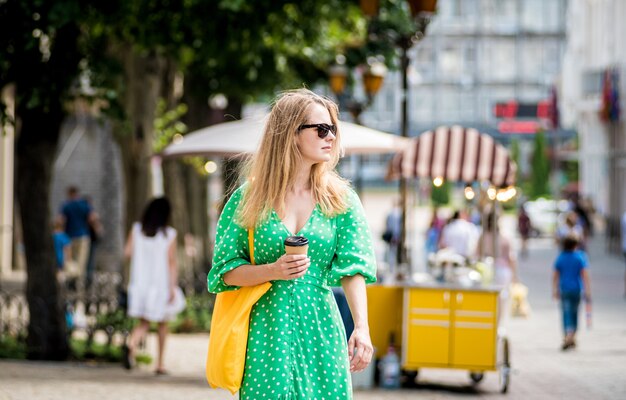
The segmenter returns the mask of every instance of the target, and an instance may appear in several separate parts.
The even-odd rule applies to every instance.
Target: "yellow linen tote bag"
[[[242,287],[238,290],[223,292],[217,294],[212,317],[209,344],[206,365],[206,378],[211,387],[228,389],[233,395],[240,389],[243,376],[251,309],[254,305],[271,287],[271,283],[267,282],[259,285]],[[254,231],[250,228],[248,235],[251,264],[255,264],[254,257]]]

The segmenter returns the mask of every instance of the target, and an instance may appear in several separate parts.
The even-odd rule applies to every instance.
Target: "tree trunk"
[[[195,239],[197,252],[196,267],[200,267],[202,272],[208,272],[207,268],[210,262],[211,255],[209,251],[211,239],[209,235],[209,228],[212,222],[209,218],[208,212],[207,189],[207,178],[199,175],[193,166],[185,165],[179,159],[184,178],[186,190],[186,199],[188,206],[189,225],[190,231]],[[203,128],[211,124],[210,110],[207,104],[207,99],[194,96],[192,86],[195,81],[194,76],[191,74],[185,78],[185,88],[183,98],[183,102],[188,106],[188,112],[183,116],[183,120],[187,126],[189,132]]]
[[[152,52],[146,55],[137,53],[128,46],[121,51],[125,74],[124,108],[127,114],[128,126],[117,135],[120,145],[122,156],[125,185],[125,221],[126,233],[130,230],[133,222],[140,219],[144,208],[148,200],[152,195],[150,163],[150,158],[153,154],[154,124],[157,103],[161,92],[162,78],[165,68],[165,59]]]
[[[237,188],[239,185],[241,168],[243,159],[239,158],[229,158],[223,160],[222,167],[223,191],[223,201],[220,207],[220,212],[232,194]],[[233,117],[236,119],[240,119],[241,117],[243,105],[242,101],[237,99],[229,99],[229,104],[225,110],[215,110],[224,121],[224,115],[228,115]]]
[[[49,207],[49,194],[53,168],[52,167],[61,124],[64,115],[59,104],[58,109],[50,109],[18,110],[18,117],[22,124],[19,134],[16,148],[17,160],[17,195],[19,202],[23,227],[23,237],[27,268],[27,277],[26,294],[29,307],[30,319],[28,328],[27,349],[29,359],[62,360],[68,357],[69,351],[62,297],[57,283],[51,224],[52,219]]]
[[[210,225],[207,192],[208,176],[201,176],[191,165],[184,165],[183,170],[185,177],[187,193],[187,203],[189,207],[190,225],[190,230],[195,240],[196,255],[194,269],[195,274],[202,274],[208,272],[208,267],[210,260],[209,246],[212,239],[209,234],[209,229]]]
[[[181,248],[185,249],[185,237],[189,232],[190,221],[193,217],[190,212],[188,205],[186,194],[186,184],[185,177],[182,170],[182,166],[178,160],[166,160],[162,165],[164,184],[164,192],[171,204],[172,208],[171,224],[177,231],[177,241]],[[193,268],[192,261],[187,252],[183,251],[178,253],[179,267],[179,280],[182,287],[188,287],[189,281],[193,279],[192,274]]]

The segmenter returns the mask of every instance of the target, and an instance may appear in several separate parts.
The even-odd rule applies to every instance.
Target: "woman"
[[[494,258],[494,284],[504,287],[500,293],[500,298],[502,303],[499,309],[499,317],[503,317],[507,314],[502,314],[501,310],[508,310],[509,290],[510,282],[518,282],[517,265],[517,261],[514,251],[508,238],[503,235],[497,230],[496,217],[493,213],[486,217],[486,223],[483,231],[480,236],[477,247],[477,255],[479,259],[490,257]]]
[[[528,240],[531,234],[532,226],[529,215],[527,213],[524,205],[519,206],[518,219],[518,231],[520,235],[521,239],[521,247],[522,245],[521,253],[522,257],[526,257],[528,253]]]
[[[252,309],[244,376],[240,393],[240,399],[331,399],[352,399],[350,371],[360,371],[370,363],[373,351],[369,333],[365,284],[375,282],[375,264],[370,234],[360,201],[346,182],[334,170],[341,153],[337,106],[332,102],[305,89],[284,92],[276,101],[268,118],[259,150],[248,166],[247,183],[234,192],[224,209],[218,223],[213,265],[208,277],[208,288],[213,293],[271,281],[273,285]],[[354,322],[354,329],[346,346],[346,336],[330,285],[344,288]],[[284,255],[284,239],[295,234],[309,239],[308,255]],[[255,265],[250,265],[247,228],[254,228]]]
[[[124,361],[126,368],[130,369],[134,363],[135,350],[150,328],[150,322],[157,322],[158,328],[158,357],[155,373],[158,375],[165,374],[163,359],[166,338],[168,331],[167,320],[174,316],[169,313],[169,307],[175,300],[175,290],[177,286],[176,237],[176,230],[168,225],[171,209],[169,201],[165,198],[158,198],[151,201],[145,209],[141,223],[135,223],[128,237],[125,249],[125,256],[131,259],[130,276],[128,291],[128,315],[139,319],[139,324],[132,330],[127,345],[127,354]]]

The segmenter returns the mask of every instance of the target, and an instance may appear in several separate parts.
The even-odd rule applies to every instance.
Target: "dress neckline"
[[[272,212],[274,216],[275,216],[281,226],[289,235],[290,236],[301,236],[301,234],[308,226],[313,218],[314,215],[319,205],[320,204],[316,203],[308,218],[305,223],[295,234],[290,231],[286,226],[274,208],[272,208]]]

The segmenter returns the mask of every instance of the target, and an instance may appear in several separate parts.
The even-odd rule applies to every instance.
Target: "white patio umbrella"
[[[164,157],[170,157],[194,155],[208,155],[231,156],[254,153],[258,147],[265,123],[265,118],[247,118],[247,119],[217,124],[187,134],[179,142],[173,143],[166,147],[160,155]],[[342,137],[342,144],[346,154],[374,154],[395,153],[403,149],[410,143],[408,139],[352,123],[340,121],[339,126]]]

